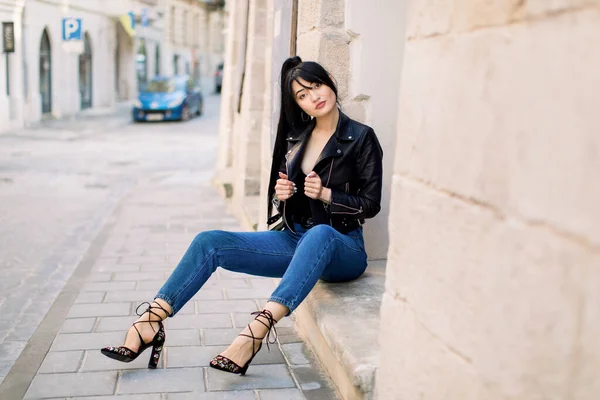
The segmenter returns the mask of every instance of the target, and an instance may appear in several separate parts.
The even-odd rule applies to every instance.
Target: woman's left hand
[[[304,192],[306,196],[312,199],[319,200],[323,189],[321,178],[313,171],[307,175],[305,179]]]

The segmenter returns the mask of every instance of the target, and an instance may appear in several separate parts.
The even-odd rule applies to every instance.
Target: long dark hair
[[[310,123],[310,120],[305,121],[301,116],[302,110],[297,103],[292,88],[292,83],[295,81],[304,87],[299,80],[299,77],[311,83],[320,83],[330,87],[336,96],[336,102],[338,95],[337,88],[331,77],[325,69],[319,64],[315,62],[302,62],[301,58],[297,56],[288,59],[283,63],[280,80],[281,90],[281,106],[279,119],[273,154],[268,191],[268,216],[270,216],[272,211],[272,200],[275,193],[275,186],[280,168],[284,160],[287,148],[286,139],[290,134],[298,134],[304,131]]]

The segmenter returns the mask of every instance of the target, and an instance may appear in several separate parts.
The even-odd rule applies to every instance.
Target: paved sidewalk
[[[254,400],[337,399],[335,392],[294,330],[292,319],[287,318],[278,323],[279,343],[268,352],[265,345],[244,377],[221,372],[207,367],[209,360],[226,347],[252,317],[248,314],[262,306],[276,285],[275,280],[233,273],[220,269],[176,317],[166,322],[166,344],[157,370],[146,369],[150,349],[129,365],[102,356],[99,348],[122,344],[125,333],[135,319],[136,305],[143,301],[150,301],[197,233],[208,229],[240,230],[238,222],[227,213],[225,203],[208,184],[208,178],[185,170],[151,177],[127,194],[113,214],[56,302],[0,388],[0,398],[11,388],[7,398],[22,398],[18,390],[26,391],[25,399],[53,398],[118,399],[167,399]]]

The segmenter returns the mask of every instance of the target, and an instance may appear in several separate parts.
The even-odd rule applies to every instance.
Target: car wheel
[[[190,114],[189,110],[187,106],[184,106],[182,109],[181,117],[181,121],[188,121],[190,118]]]

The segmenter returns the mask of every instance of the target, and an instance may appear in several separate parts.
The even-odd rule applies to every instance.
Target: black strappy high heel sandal
[[[275,344],[277,340],[277,333],[275,327],[276,321],[270,311],[265,309],[264,310],[251,313],[251,315],[256,315],[255,320],[267,327],[268,331],[265,337],[259,338],[255,337],[249,324],[248,328],[250,331],[250,335],[240,334],[237,336],[244,336],[253,339],[252,343],[253,347],[253,353],[251,357],[244,366],[240,366],[228,358],[221,355],[218,355],[210,361],[209,366],[216,369],[230,373],[244,375],[253,359],[262,347],[262,340],[267,338],[266,344],[269,351],[270,351],[269,344]],[[254,349],[254,340],[260,340],[258,348]],[[259,319],[260,316],[267,320],[268,324]],[[271,341],[271,332],[275,332]]]
[[[137,321],[132,324],[138,334],[141,344],[137,352],[134,351],[124,346],[114,347],[106,347],[101,349],[101,353],[110,358],[123,362],[128,363],[134,360],[151,345],[153,348],[147,368],[156,369],[162,351],[166,336],[162,322],[163,317],[152,311],[153,309],[162,310],[167,317],[171,315],[158,303],[154,306],[147,302],[143,302],[136,309],[136,314],[141,317],[146,312],[162,319],[155,321],[150,321],[150,315],[148,315],[148,321]],[[151,342],[145,343],[136,325],[140,323],[150,323],[152,328],[156,333]],[[148,308],[140,314],[138,309],[147,303]],[[158,322],[159,328],[157,332],[152,325],[153,322]]]

